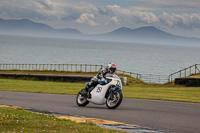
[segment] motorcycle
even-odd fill
[[[107,108],[110,109],[114,109],[118,107],[121,103],[123,98],[123,95],[121,91],[122,87],[122,84],[120,78],[115,74],[107,74],[106,77],[106,81],[102,81],[98,82],[97,86],[89,89],[89,91],[86,95],[82,95],[81,91],[83,91],[83,89],[78,93],[76,98],[76,102],[78,106],[85,106],[90,102],[94,104],[96,104],[101,105],[106,104]],[[86,86],[88,83],[87,81]]]

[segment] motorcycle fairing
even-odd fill
[[[120,82],[119,84],[121,85],[121,81],[119,80],[113,79],[115,78],[111,78],[110,77],[111,81],[109,84],[105,84],[103,85],[99,84],[90,92],[91,96],[91,99],[86,99],[89,101],[93,103],[101,105],[106,103],[106,96],[105,98],[108,88],[111,86],[117,86],[118,82]],[[119,89],[121,90],[122,87],[120,86]]]

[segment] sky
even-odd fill
[[[98,34],[110,32],[118,28],[122,27],[126,27],[134,29],[145,26],[153,26],[157,28],[173,34],[191,37],[200,37],[200,0],[0,0],[0,18],[5,19],[29,19],[33,21],[47,24],[55,29],[70,28],[78,29],[80,31],[85,34]]]

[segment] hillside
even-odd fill
[[[75,29],[68,28],[62,29],[54,29],[51,27],[45,24],[33,22],[31,20],[25,19],[16,20],[12,19],[8,20],[0,19],[0,33],[3,34],[21,35],[25,35],[42,36],[59,36],[66,37],[81,36],[82,34],[81,32]]]
[[[111,39],[115,40],[140,42],[147,43],[180,43],[178,44],[184,43],[188,43],[199,44],[200,38],[193,38],[181,36],[171,34],[164,31],[158,29],[152,26],[148,26],[146,27],[142,27],[135,29],[128,28],[124,27],[120,28],[108,33],[100,35],[102,37],[103,37],[107,39]]]

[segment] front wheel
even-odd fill
[[[89,102],[86,98],[87,97],[85,97],[80,94],[78,94],[76,98],[76,102],[78,106],[82,106],[82,107],[87,105]]]
[[[106,101],[106,104],[107,108],[111,109],[115,109],[116,108],[121,104],[123,97],[122,92],[120,91],[118,91],[114,93],[112,97],[110,96],[112,95],[108,96],[108,97]]]

